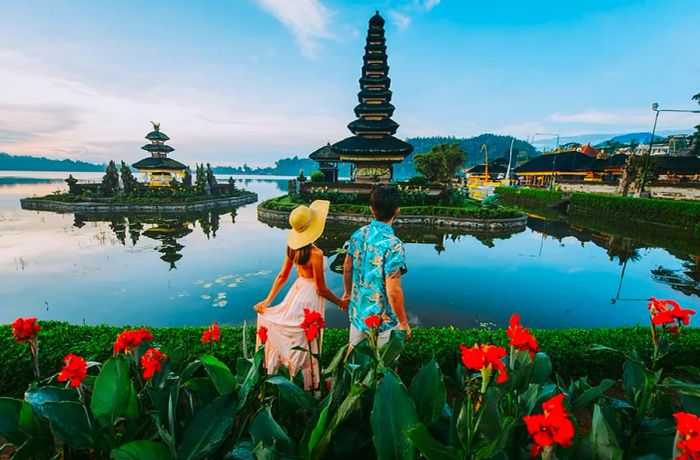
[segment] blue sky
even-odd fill
[[[48,1],[16,2],[0,0],[0,151],[103,161],[110,158],[135,161],[143,156],[142,145],[151,120],[160,121],[176,150],[172,156],[187,162],[208,161],[218,164],[269,164],[282,156],[305,155],[319,146],[348,136],[346,125],[353,117],[368,17],[378,8],[387,20],[388,55],[400,137],[439,135],[472,136],[486,131],[525,137],[541,131],[565,135],[650,131],[652,121],[651,102],[670,108],[695,108],[689,97],[700,91],[700,5],[696,0],[636,1],[506,1],[428,0],[378,1],[290,0],[168,1]],[[662,114],[659,129],[689,128],[700,122],[699,115]]]

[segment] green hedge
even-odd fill
[[[574,192],[569,194],[568,215],[585,214],[603,217],[611,217],[629,222],[641,222],[682,229],[695,233],[700,233],[700,202],[651,198],[635,198],[612,195],[589,193]],[[562,192],[536,189],[504,187],[497,187],[497,191],[504,203],[530,209],[551,208],[561,202],[564,195]]]
[[[700,232],[700,202],[684,201],[642,198],[633,198],[620,196],[584,193],[572,193],[569,206],[569,213],[583,213],[609,215],[617,218],[643,222],[650,222],[680,228],[694,232]]]
[[[623,350],[635,348],[646,356],[652,351],[648,326],[631,328],[534,330],[541,349],[551,356],[555,370],[565,379],[588,375],[594,382],[604,377],[617,378],[621,374],[623,358],[611,352],[590,351],[592,344],[600,344]],[[452,327],[437,328],[415,328],[402,356],[399,370],[403,377],[410,379],[424,362],[435,356],[446,375],[453,375],[459,359],[459,344],[490,343],[506,346],[507,338],[503,330],[477,329],[460,329]],[[50,376],[62,367],[62,358],[68,353],[75,353],[90,360],[103,361],[110,356],[114,340],[125,327],[72,325],[64,322],[41,322],[42,329],[39,335],[40,365],[43,376]],[[0,395],[20,395],[32,380],[30,357],[26,345],[14,342],[10,325],[1,325],[0,333]],[[154,342],[167,353],[181,353],[192,356],[209,350],[200,343],[203,327],[158,327],[150,329],[155,337]],[[680,365],[700,366],[700,329],[686,328],[676,340],[665,364],[670,368]],[[228,365],[234,367],[236,358],[242,355],[243,327],[222,327],[221,342],[215,347],[214,354]],[[324,337],[323,360],[327,362],[348,340],[348,329],[326,329]],[[250,326],[247,331],[248,352],[253,349],[255,330]]]
[[[513,208],[503,207],[483,207],[476,205],[470,205],[462,207],[440,206],[437,205],[433,206],[401,206],[401,214],[406,215],[413,215],[424,216],[426,215],[481,219],[505,219],[518,217],[523,214]],[[259,205],[260,208],[278,211],[289,212],[299,205],[309,203],[302,199],[286,195],[265,201]],[[338,214],[351,214],[370,215],[369,206],[365,205],[345,204],[331,204],[330,212]]]
[[[554,206],[561,203],[563,194],[561,192],[538,189],[503,187],[497,187],[496,190],[503,202],[507,204],[532,208],[545,208]]]
[[[144,196],[136,194],[132,195],[121,195],[117,197],[98,197],[82,195],[74,195],[67,193],[61,193],[48,195],[35,198],[37,199],[67,203],[84,203],[121,204],[141,204],[143,205],[193,203],[210,201],[216,199],[237,197],[253,195],[253,192],[239,189],[235,191],[216,195],[200,195],[184,190],[163,193],[153,192],[153,196]]]

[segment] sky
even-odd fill
[[[399,137],[446,135],[467,137],[486,132],[513,135],[524,139],[540,132],[569,136],[592,133],[621,133],[652,130],[654,101],[663,108],[698,109],[691,96],[700,92],[700,3],[696,0],[634,1],[630,0],[512,1],[433,0],[373,1],[307,0],[149,1],[124,0],[107,2],[39,0],[30,2],[0,1],[0,151],[102,162],[111,159],[135,162],[146,155],[140,148],[153,120],[170,136],[174,158],[189,163],[207,161],[219,165],[268,165],[285,156],[305,156],[327,142],[335,142],[351,134],[345,127],[354,117],[368,19],[377,9],[386,18],[387,52]],[[690,129],[700,122],[700,114],[661,114],[659,130]]]

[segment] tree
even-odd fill
[[[234,193],[238,190],[237,189],[234,178],[233,177],[229,177],[228,182],[229,193],[233,194]]]
[[[118,192],[119,188],[119,173],[116,166],[115,162],[111,160],[108,165],[106,169],[105,174],[102,179],[101,189],[105,196],[112,196]]]
[[[211,166],[210,163],[207,163],[205,173],[206,181],[209,192],[210,193],[214,192],[216,188],[217,181]]]
[[[304,174],[304,170],[302,169],[300,169],[299,174],[297,178],[298,183],[302,183],[306,181],[306,177]]]
[[[325,175],[320,171],[315,171],[311,173],[310,178],[311,182],[318,183],[323,183],[325,179]]]
[[[185,170],[183,178],[183,186],[186,188],[191,188],[192,186],[192,176],[191,171],[189,167],[188,166]]]
[[[431,147],[427,153],[419,154],[414,157],[414,163],[417,171],[424,176],[431,182],[441,182],[448,183],[465,163],[466,154],[459,144],[457,142],[441,144]]]
[[[135,179],[129,166],[122,160],[120,171],[124,192],[128,194],[136,191],[138,186],[137,180]]]
[[[203,164],[199,165],[196,165],[195,188],[199,194],[208,194],[207,189],[207,184],[206,177]]]
[[[698,156],[700,156],[700,124],[695,127],[696,131],[693,135],[691,154]],[[692,97],[692,101],[693,100],[700,104],[700,92]]]

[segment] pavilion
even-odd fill
[[[319,170],[323,173],[324,177],[323,182],[329,183],[338,182],[338,163],[340,159],[339,155],[332,150],[330,143],[326,143],[328,144],[318,149],[310,154],[309,158],[319,163]]]
[[[391,119],[395,107],[390,103],[392,95],[388,73],[384,20],[378,12],[370,19],[366,42],[362,76],[359,81],[361,90],[358,94],[359,103],[354,109],[357,119],[348,124],[348,128],[354,135],[333,144],[330,148],[341,162],[348,162],[352,164],[351,180],[360,183],[387,183],[393,179],[392,165],[401,161],[413,151],[413,146],[393,136],[400,125]]]
[[[166,156],[175,149],[164,143],[170,139],[165,133],[160,131],[160,123],[151,122],[153,126],[153,130],[144,137],[151,142],[140,148],[150,153],[150,157],[147,157],[131,165],[140,172],[146,173],[146,185],[154,187],[165,187],[170,186],[173,179],[177,177],[182,178],[185,174],[187,166]]]

